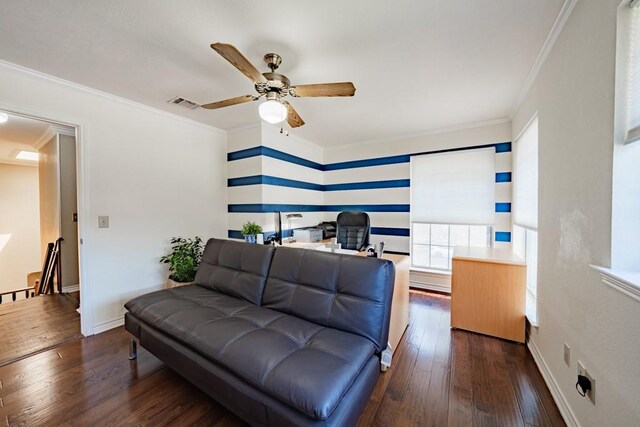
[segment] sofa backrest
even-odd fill
[[[379,352],[387,347],[390,314],[395,274],[395,267],[391,261],[350,255],[342,255],[306,249],[279,247],[275,253],[269,273],[262,302],[263,306],[299,317],[317,324],[360,335],[371,340]]]
[[[261,303],[268,273],[275,248],[271,246],[253,244],[217,239],[210,239],[206,244],[201,262],[195,277],[195,284],[209,289],[248,301],[257,305]]]

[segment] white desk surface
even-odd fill
[[[526,265],[524,261],[510,250],[506,249],[502,249],[481,247],[477,247],[455,246],[453,254],[453,259],[495,263],[521,265]]]

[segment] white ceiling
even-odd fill
[[[338,1],[253,0],[247,1],[193,0],[188,2],[141,0],[59,0],[55,2],[26,0],[0,2],[0,59],[229,130],[258,122],[256,102],[214,111],[185,109],[165,102],[178,95],[201,104],[255,92],[252,83],[208,46],[213,42],[233,43],[259,70],[267,71],[261,57],[271,50],[284,56],[279,72],[288,76],[293,84],[352,81],[358,89],[354,98],[294,98],[292,102],[306,123],[296,134],[325,147],[385,138],[506,117],[524,83],[565,0],[491,0],[475,1],[421,0],[377,1],[366,0]]]

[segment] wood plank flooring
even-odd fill
[[[64,343],[81,338],[79,315],[76,310],[78,306],[77,300],[70,294],[54,294],[10,302],[3,302],[0,306],[0,367],[24,357],[47,349],[56,347]]]
[[[545,384],[525,346],[475,334],[450,329],[450,301],[448,297],[412,290],[410,297],[410,325],[394,358],[392,368],[380,378],[358,425],[369,426],[559,426],[565,425]],[[127,425],[173,425],[242,426],[243,422],[164,365],[144,349],[140,349],[137,363],[127,360],[128,335],[122,327],[101,334],[75,341],[4,366],[0,368],[0,422],[9,426],[20,425],[112,426]]]

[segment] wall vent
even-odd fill
[[[198,104],[192,101],[186,99],[182,97],[174,97],[168,101],[169,103],[182,106],[188,109],[195,109],[200,108]]]

